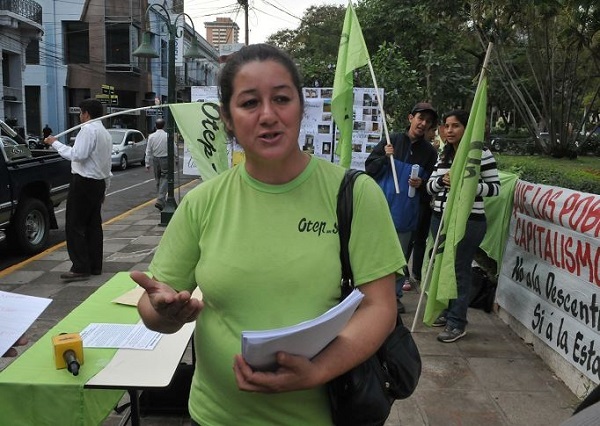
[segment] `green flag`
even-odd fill
[[[340,133],[340,138],[335,152],[340,158],[340,165],[346,168],[350,167],[352,151],[353,107],[353,78],[354,70],[369,63],[369,56],[358,19],[349,0],[340,41],[331,102],[332,114]]]
[[[184,139],[202,179],[207,180],[228,169],[227,140],[223,123],[220,116],[220,107],[218,103],[212,102],[193,102],[169,105],[170,110]]]
[[[455,248],[464,236],[467,222],[475,199],[480,173],[481,158],[485,129],[487,101],[487,77],[483,77],[478,85],[466,129],[460,143],[450,170],[451,182],[451,187],[444,210],[439,241],[434,260],[433,271],[428,291],[427,303],[424,316],[424,323],[430,325],[447,306],[450,300],[457,297],[455,269]]]

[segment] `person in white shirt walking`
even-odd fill
[[[105,197],[105,192],[110,183],[111,167],[112,138],[99,119],[103,114],[103,106],[98,100],[86,99],[80,103],[80,121],[84,123],[91,122],[82,126],[72,147],[60,142],[52,135],[45,138],[44,143],[51,145],[64,158],[71,161],[72,176],[67,200],[65,228],[68,254],[73,264],[69,272],[61,274],[61,279],[68,282],[88,279],[91,274],[99,276],[102,272],[103,250],[103,235],[101,213],[101,207]]]
[[[165,125],[164,119],[160,118],[156,120],[156,131],[149,136],[146,151],[145,163],[147,172],[150,168],[150,160],[154,168],[154,175],[156,183],[157,197],[155,207],[161,211],[165,207],[168,184],[167,176],[168,170],[168,136],[167,132],[163,130]]]

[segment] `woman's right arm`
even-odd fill
[[[188,291],[177,292],[169,286],[154,279],[139,271],[133,271],[130,275],[133,280],[145,290],[138,303],[138,311],[146,327],[152,330],[168,334],[177,332],[185,323],[195,321],[203,307],[203,302],[192,297]]]
[[[444,186],[443,178],[444,174],[440,172],[440,161],[438,161],[434,167],[434,169],[426,184],[427,192],[431,195],[435,195],[445,189],[445,184]]]

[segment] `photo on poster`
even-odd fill
[[[306,134],[304,139],[304,143],[302,147],[302,151],[310,153],[314,153],[314,135],[310,134]]]
[[[362,121],[355,121],[353,126],[353,130],[356,131],[365,131],[366,129],[366,122]]]
[[[333,90],[332,88],[322,88],[321,91],[321,98],[327,99],[331,99],[332,98]]]
[[[375,144],[379,142],[381,138],[379,134],[369,134],[367,138],[367,142],[371,143],[375,143]]]
[[[329,142],[323,142],[322,145],[322,154],[327,155],[331,154],[331,143]]]
[[[330,134],[331,132],[331,124],[320,124],[317,126],[318,132],[318,133],[323,134]]]
[[[308,88],[304,88],[304,94],[305,98],[318,98],[319,96],[318,89]]]
[[[327,112],[331,113],[331,100],[324,99],[323,102],[323,112]]]

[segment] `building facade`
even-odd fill
[[[0,118],[20,133],[24,138],[26,131],[27,115],[26,103],[28,99],[40,94],[28,91],[24,83],[26,66],[26,62],[36,59],[32,53],[44,33],[42,22],[42,6],[33,0],[9,1],[0,2],[0,46],[2,69],[0,76]]]
[[[168,91],[168,31],[155,14],[162,12],[159,7],[147,8],[155,3],[166,8],[171,18],[181,24],[177,34],[176,77],[177,101],[189,101],[191,85],[215,85],[218,68],[218,54],[215,48],[195,32],[189,19],[182,15],[183,4],[182,0],[72,0],[68,2],[49,0],[22,0],[18,1],[0,1],[0,45],[3,61],[3,76],[0,97],[18,98],[1,103],[0,116],[14,118],[27,132],[38,135],[47,123],[56,134],[78,124],[78,104],[85,98],[96,98],[105,104],[107,113],[153,105],[157,101],[166,102]],[[108,126],[119,125],[139,129],[146,133],[152,128],[155,117],[141,110],[108,121]],[[155,59],[139,59],[131,54],[139,45],[143,31],[149,29],[153,34],[152,43],[159,57]],[[184,59],[181,52],[189,46],[192,37],[196,37],[204,57],[200,59]],[[3,10],[16,4],[18,10]],[[22,11],[23,4],[29,7]]]
[[[239,42],[239,26],[229,18],[225,17],[217,17],[216,21],[204,23],[206,30],[207,37],[206,38],[210,44],[216,47],[225,44],[235,44]]]

